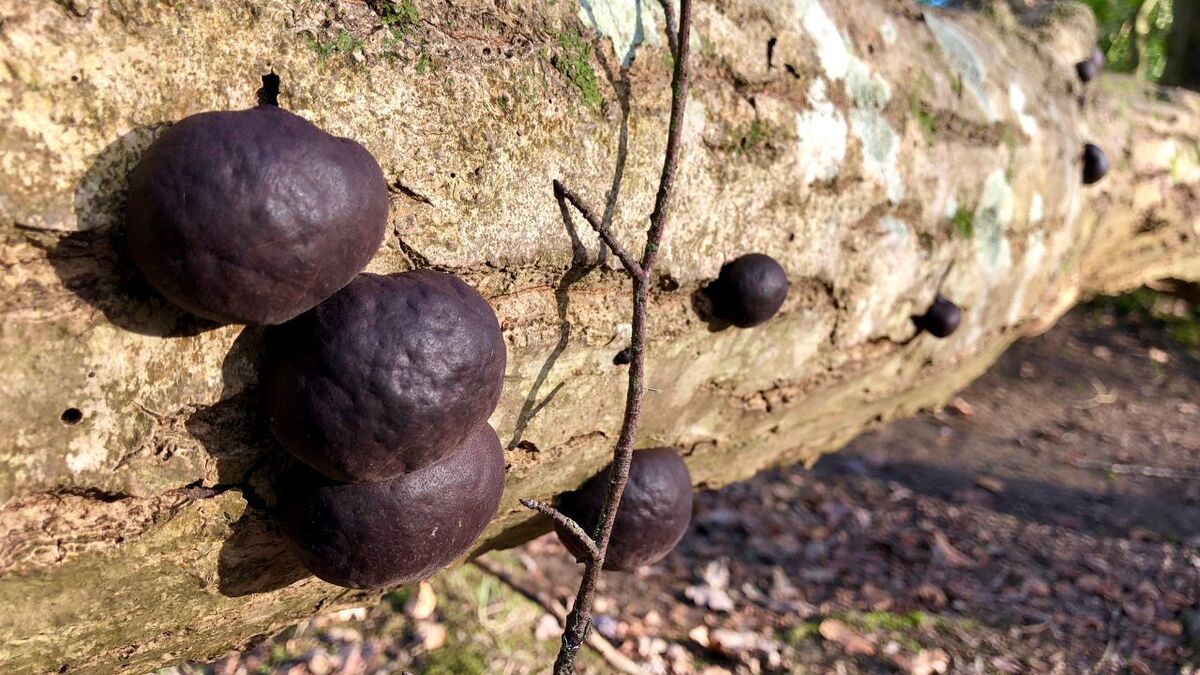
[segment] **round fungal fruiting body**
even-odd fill
[[[913,319],[919,329],[939,339],[945,338],[953,334],[958,328],[961,322],[962,313],[960,308],[954,303],[938,293],[933,303],[924,314]]]
[[[755,253],[742,256],[723,265],[717,280],[708,286],[706,292],[712,305],[713,314],[720,319],[742,328],[754,327],[767,321],[777,313],[787,296],[788,282],[786,273],[779,263],[769,256]]]
[[[620,503],[603,566],[605,570],[628,571],[659,561],[670,552],[685,534],[691,517],[693,494],[690,474],[684,462],[671,448],[658,448],[634,451],[628,482]],[[561,495],[558,508],[590,534],[594,529],[605,499],[609,471],[605,471],[585,483],[579,490]],[[571,536],[556,525],[560,540],[578,559],[585,555]]]
[[[339,484],[298,465],[278,483],[278,511],[282,534],[303,565],[319,578],[337,585],[357,589],[394,587],[424,579],[466,553],[497,512],[504,485],[504,457],[497,436],[489,425],[483,424],[460,449],[436,463],[389,481],[365,484]]]
[[[507,351],[492,307],[471,287],[452,275],[426,269],[387,276],[364,274],[314,309],[268,332],[263,383],[263,404],[267,425],[285,449],[326,476],[344,482],[384,481],[436,462],[463,444],[496,408],[502,388]]]
[[[1090,185],[1096,183],[1106,176],[1109,170],[1109,164],[1105,153],[1097,146],[1093,144],[1086,144],[1083,155],[1084,166],[1083,171],[1083,179],[1084,183]]]
[[[226,323],[277,324],[303,313],[342,288],[367,264],[382,242],[387,220],[388,199],[386,182],[372,154],[355,141],[330,135],[304,119],[272,104],[246,110],[199,113],[176,123],[148,148],[131,176],[127,218],[128,249],[132,259],[151,285],[176,305],[199,316]]]
[[[1076,64],[1076,71],[1079,78],[1082,82],[1087,83],[1094,79],[1103,69],[1106,61],[1103,50],[1096,46],[1088,59]]]

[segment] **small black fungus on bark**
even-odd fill
[[[671,448],[641,449],[634,452],[628,482],[619,506],[603,567],[607,570],[628,571],[656,562],[666,556],[685,534],[691,518],[693,494],[690,474],[684,462]],[[583,485],[580,489],[560,496],[559,509],[589,533],[595,529],[605,498],[609,473],[608,468]],[[585,554],[572,537],[564,533],[557,527],[560,540],[578,559]]]
[[[627,347],[615,355],[613,361],[613,365],[629,365],[632,361],[632,347]]]
[[[258,106],[247,110],[198,113],[175,124],[149,147],[132,173],[126,218],[128,245],[132,260],[153,287],[178,306],[201,317],[225,323],[278,324],[303,313],[345,286],[367,263],[383,241],[389,201],[386,182],[378,165],[367,149],[349,139],[332,136],[302,118],[275,105],[279,79],[272,74],[264,77]]]
[[[755,253],[742,256],[722,266],[718,278],[704,290],[709,299],[713,315],[719,319],[741,328],[753,327],[764,323],[776,314],[786,298],[788,290],[788,281],[786,273],[779,263],[769,256]]]
[[[1076,64],[1076,71],[1079,78],[1082,82],[1087,83],[1093,80],[1104,68],[1106,61],[1104,53],[1099,47],[1095,47],[1089,58]]]
[[[926,332],[935,337],[940,339],[948,337],[956,331],[961,323],[962,311],[957,305],[939,293],[932,304],[923,315],[913,317],[914,322],[919,330]]]
[[[466,553],[497,512],[504,485],[504,457],[497,435],[486,423],[454,453],[433,464],[390,481],[362,484],[342,484],[328,479],[298,464],[278,480],[278,510],[281,533],[307,570],[331,584],[358,589],[394,587],[424,579]]]
[[[284,448],[322,474],[343,482],[384,481],[436,462],[466,442],[496,408],[503,384],[506,349],[496,316],[486,301],[470,285],[451,275],[426,269],[385,276],[364,273],[332,297],[294,320],[267,331],[266,361],[262,380],[266,424]]]
[[[1084,166],[1083,171],[1083,180],[1085,184],[1090,185],[1098,182],[1105,177],[1109,170],[1109,163],[1105,154],[1102,149],[1095,145],[1090,143],[1085,146],[1083,157]]]

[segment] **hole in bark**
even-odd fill
[[[770,69],[773,67],[773,55],[777,42],[777,38],[773,36],[767,41],[767,68]]]
[[[80,409],[72,407],[64,410],[60,417],[61,421],[65,424],[70,425],[74,425],[82,421],[83,415],[82,411]]]

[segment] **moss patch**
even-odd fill
[[[951,218],[950,222],[952,230],[952,234],[967,239],[973,238],[974,232],[974,218],[971,210],[960,206]]]
[[[575,28],[569,27],[557,35],[561,52],[552,59],[554,65],[567,79],[579,93],[584,105],[593,110],[599,110],[603,100],[599,88],[597,76],[591,64],[592,56],[592,49]]]
[[[334,36],[325,36],[319,39],[310,37],[308,44],[318,54],[318,63],[323,66],[330,56],[346,56],[352,53],[363,45],[362,40],[357,39],[347,31],[343,30]]]

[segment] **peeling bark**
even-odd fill
[[[597,37],[587,60],[605,104],[592,108],[562,35],[595,35],[588,16],[571,3],[420,2],[421,20],[394,33],[363,3],[115,3],[34,1],[5,5],[0,26],[0,149],[0,552],[0,661],[6,673],[143,671],[173,659],[206,657],[322,608],[369,600],[307,577],[282,548],[268,517],[276,449],[257,421],[259,329],[207,324],[175,310],[145,287],[120,253],[126,174],[164,126],[198,110],[251,106],[263,72],[282,76],[281,103],[334,133],[355,137],[377,156],[392,188],[390,235],[369,269],[381,273],[426,265],[455,272],[477,286],[496,308],[510,351],[505,394],[492,420],[507,448],[508,486],[500,513],[480,547],[511,546],[549,527],[516,500],[545,499],[581,483],[607,462],[620,424],[623,369],[612,358],[628,345],[628,282],[613,259],[597,265],[595,237],[565,228],[550,183],[560,177],[599,205],[618,155],[618,108],[607,73],[629,48],[621,22],[601,24],[623,47]],[[692,102],[687,109],[675,224],[665,243],[654,287],[642,446],[678,446],[700,485],[720,485],[777,464],[813,460],[869,428],[939,403],[984,371],[1013,339],[1048,327],[1080,298],[1165,278],[1200,281],[1200,98],[1111,76],[1085,93],[1074,79],[1074,64],[1088,54],[1095,30],[1077,6],[1044,5],[1026,15],[923,12],[902,1],[766,3],[740,0],[696,6]],[[636,53],[624,193],[613,218],[616,235],[636,249],[652,207],[669,105],[666,43],[643,45]],[[693,297],[727,259],[752,250],[771,254],[788,269],[793,288],[779,317],[759,329],[714,331],[695,313]],[[906,339],[948,268],[943,291],[966,310],[963,327],[950,340]],[[1114,170],[1095,188],[1080,185],[1083,143],[1104,146]],[[346,54],[330,46],[343,31],[363,44]]]

